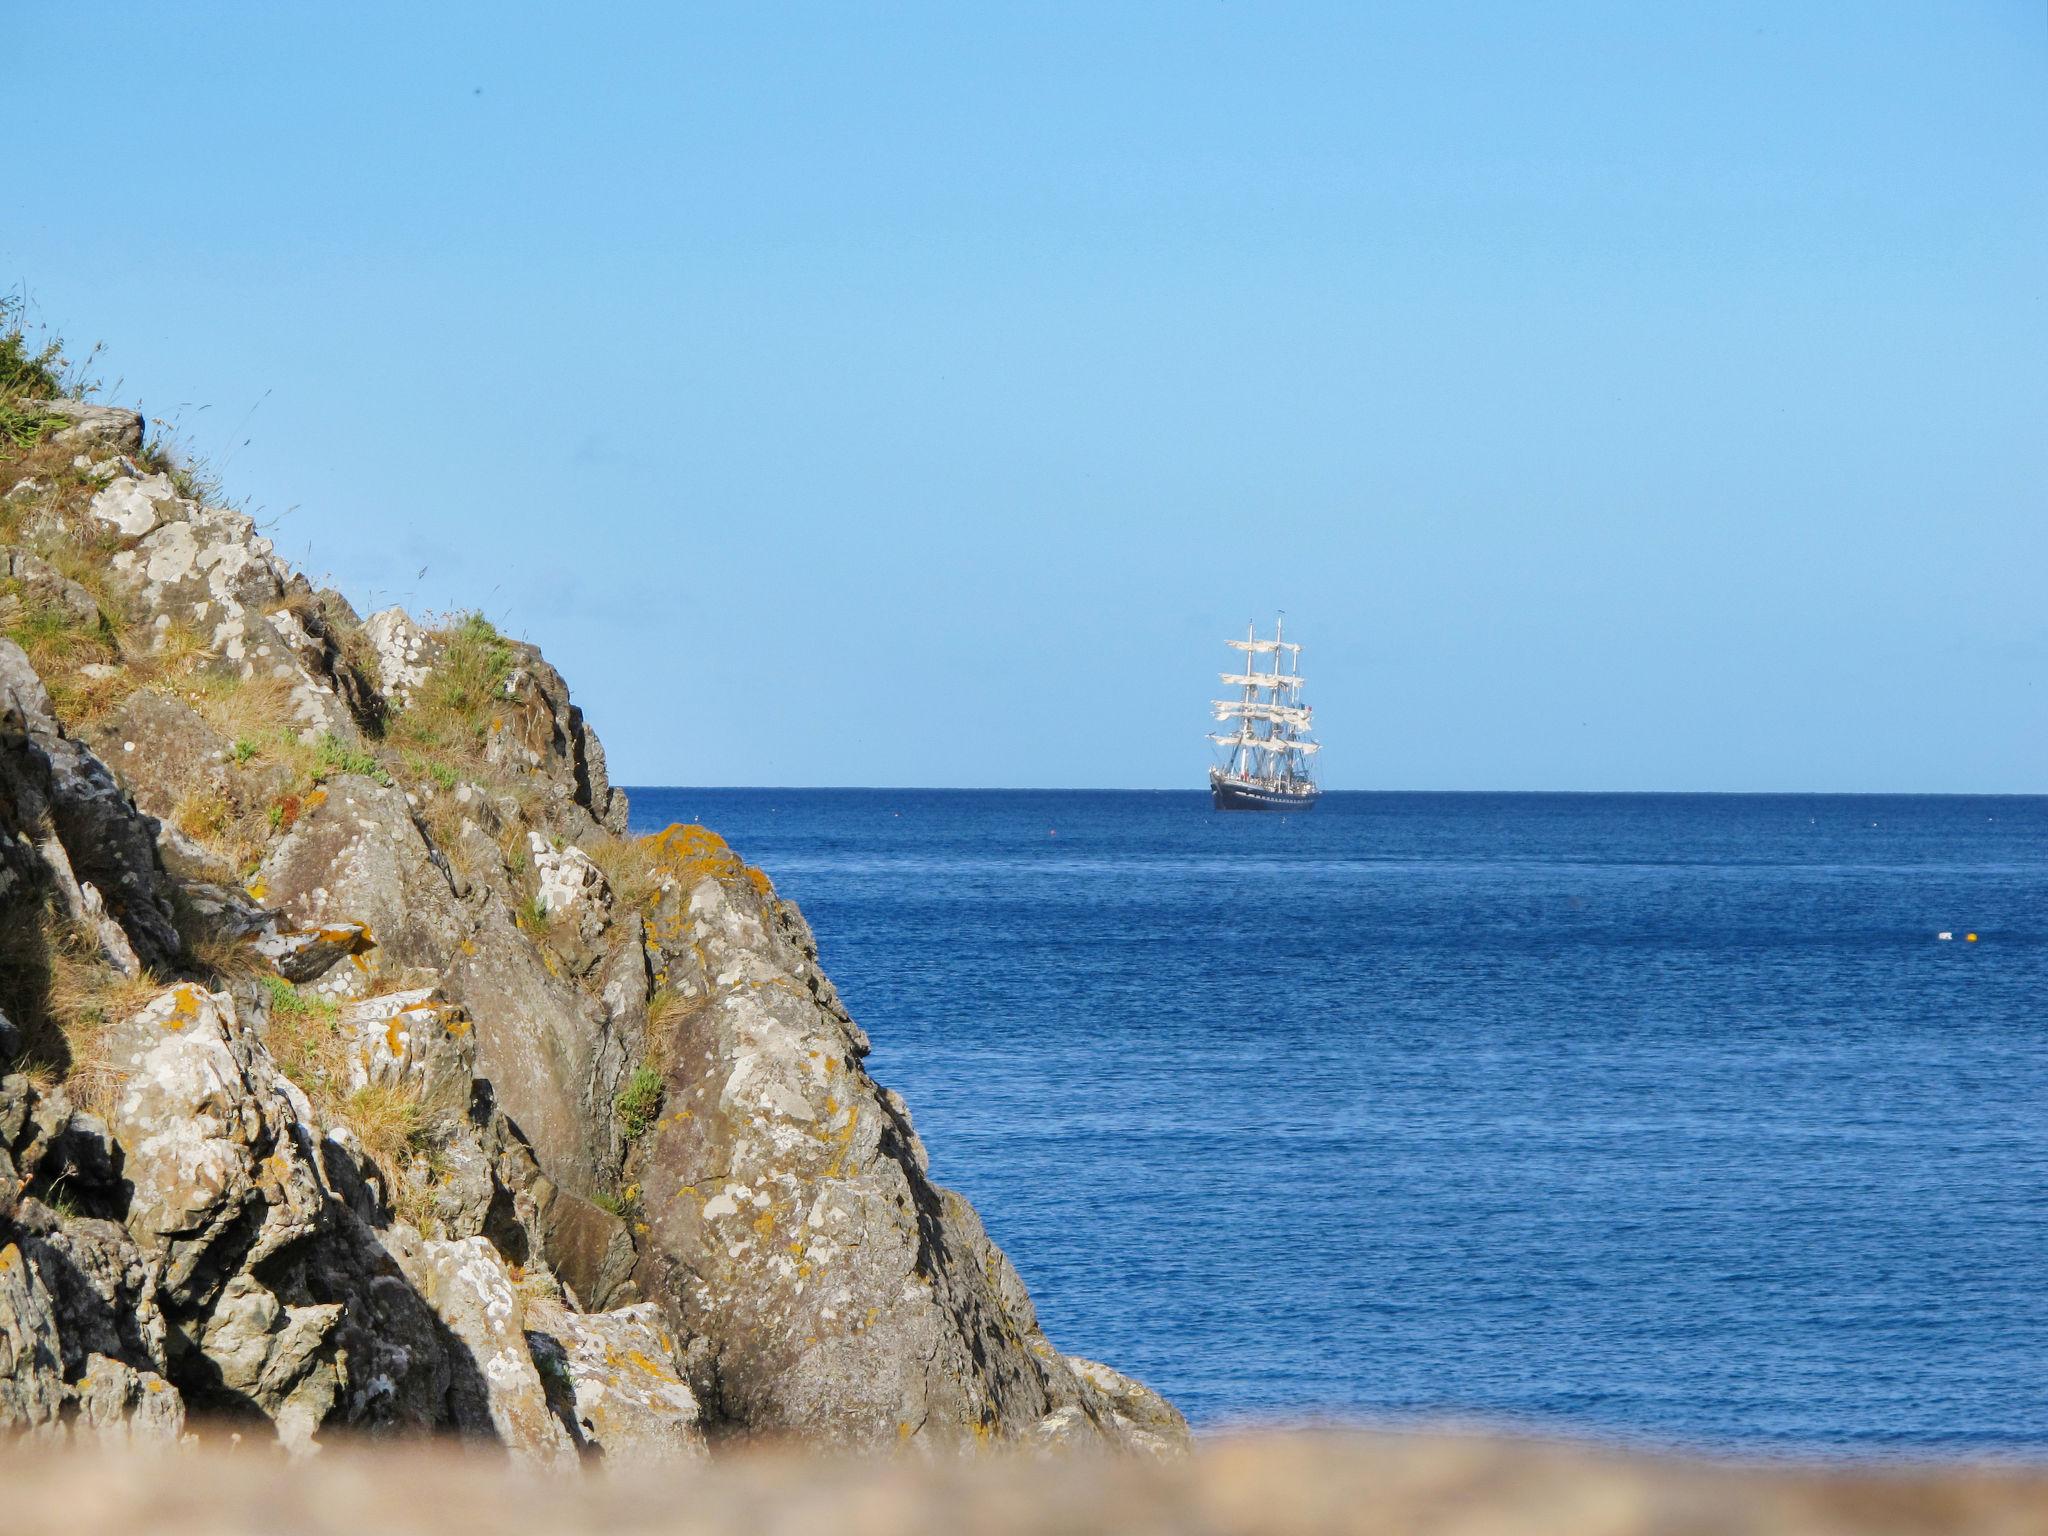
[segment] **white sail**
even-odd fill
[[[1302,648],[1299,644],[1275,640],[1249,639],[1241,641],[1233,639],[1225,642],[1232,648],[1252,653],[1263,654],[1284,651],[1298,655]]]
[[[1241,735],[1220,735],[1211,733],[1208,739],[1220,745],[1275,751],[1288,751],[1312,754],[1321,751],[1321,743],[1296,739],[1269,738]]]
[[[1219,679],[1225,686],[1242,687],[1298,689],[1306,680],[1297,674],[1275,674],[1252,672],[1239,673],[1219,673]]]
[[[1212,702],[1217,721],[1235,718],[1264,721],[1304,729],[1311,728],[1313,709],[1308,706],[1295,706],[1243,700],[1216,700]]]

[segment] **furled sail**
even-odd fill
[[[1238,718],[1271,722],[1301,729],[1311,728],[1313,707],[1240,700],[1216,700],[1212,702],[1217,721]]]
[[[1321,751],[1321,743],[1296,739],[1268,738],[1246,735],[1220,735],[1211,733],[1209,739],[1216,744],[1235,747],[1240,746],[1273,751],[1297,751],[1308,755]]]
[[[1276,687],[1298,689],[1306,680],[1297,674],[1268,674],[1248,671],[1244,673],[1219,673],[1219,679],[1226,687],[1269,688]]]

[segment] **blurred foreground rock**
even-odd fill
[[[2048,1530],[2048,1469],[1742,1467],[1483,1438],[1311,1435],[1258,1437],[1214,1443],[1175,1463],[1102,1456],[1066,1459],[1053,1476],[1044,1461],[1016,1454],[941,1460],[821,1461],[768,1452],[652,1472],[622,1467],[594,1480],[544,1479],[457,1451],[337,1446],[303,1463],[217,1448],[180,1458],[12,1452],[0,1457],[0,1505],[10,1530],[64,1532],[69,1536],[281,1536],[370,1531],[386,1536],[463,1531],[561,1536],[728,1532],[740,1536],[1093,1536],[1311,1536],[1665,1536],[2028,1536]]]

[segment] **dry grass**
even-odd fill
[[[201,974],[216,989],[229,986],[236,982],[274,975],[274,969],[269,961],[256,950],[249,939],[215,932],[188,934],[186,939],[187,957],[193,969]]]
[[[499,632],[479,614],[470,613],[433,632],[441,648],[435,666],[414,693],[411,703],[390,722],[386,732],[393,744],[425,760],[476,778],[488,770],[486,749],[493,726],[503,728],[504,685],[515,665],[515,653]]]
[[[106,1055],[105,1036],[110,1027],[142,1007],[164,983],[150,973],[132,979],[108,964],[95,942],[46,900],[0,927],[0,1006],[26,1035],[22,1066],[42,1082],[66,1082],[76,1105],[104,1118],[110,1111],[120,1080]]]
[[[238,761],[257,756],[299,764],[299,754],[306,750],[299,741],[291,680],[266,672],[246,677],[232,670],[210,669],[195,675],[181,696],[220,735],[236,747]]]
[[[111,666],[121,658],[115,630],[102,613],[87,622],[41,587],[12,577],[0,582],[0,633],[20,646],[49,690],[61,717],[92,694],[91,680],[85,669],[94,665]]]
[[[405,1167],[414,1153],[422,1150],[431,1137],[429,1118],[420,1093],[406,1087],[372,1084],[352,1092],[341,1106],[341,1117],[354,1132],[363,1150],[384,1169],[395,1171]]]
[[[327,999],[303,991],[272,974],[262,979],[267,1003],[266,1043],[280,1070],[305,1092],[321,1125],[347,1127],[362,1156],[377,1167],[395,1216],[427,1231],[433,1216],[433,1188],[441,1175],[443,1152],[460,1125],[461,1105],[428,1095],[420,1081],[354,1086],[350,1043],[340,1029],[340,1009]]]
[[[647,1033],[651,1041],[662,1037],[685,1017],[692,1007],[691,1002],[672,986],[663,983],[654,990],[647,1005]]]
[[[25,302],[19,294],[0,294],[0,460],[32,447],[50,424],[50,419],[17,404],[21,399],[46,400],[64,394],[66,365],[61,342],[55,338],[30,339],[22,324]]]
[[[460,1126],[460,1106],[425,1094],[416,1082],[394,1086],[373,1084],[354,1091],[341,1107],[341,1117],[356,1135],[361,1150],[380,1168],[394,1216],[424,1232],[433,1230],[435,1188],[445,1176],[444,1150]]]
[[[200,843],[211,845],[217,844],[236,817],[236,806],[218,785],[207,785],[189,790],[178,800],[171,817],[179,830]]]
[[[339,1009],[331,1000],[302,992],[286,979],[272,974],[261,977],[267,1004],[265,1042],[279,1069],[305,1092],[317,1111],[336,1109],[346,1100],[349,1080],[347,1052],[338,1027]]]
[[[648,840],[643,838],[607,836],[583,845],[583,851],[604,876],[617,906],[623,910],[644,910],[659,893],[661,873],[658,859]]]

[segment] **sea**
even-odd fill
[[[1762,1456],[2038,1455],[2048,1450],[2048,798],[1328,793],[1312,815],[1215,814],[1202,792],[631,789],[636,829],[697,820],[719,831],[807,913],[827,970],[874,1043],[870,1072],[907,1097],[937,1180],[970,1197],[1033,1291],[1045,1330],[1063,1351],[1109,1362],[1165,1392],[1200,1429],[1301,1422],[1476,1426]]]

